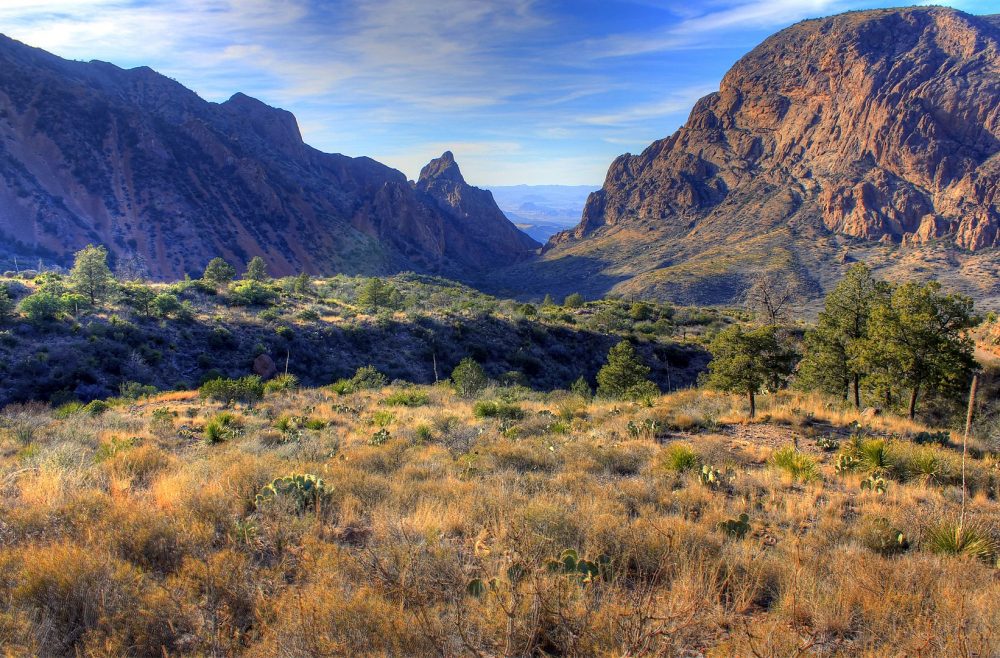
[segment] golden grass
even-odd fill
[[[43,409],[39,433],[27,449],[4,442],[0,459],[0,641],[11,655],[567,655],[992,655],[1000,632],[995,565],[932,553],[924,542],[929,530],[958,516],[954,449],[913,445],[904,437],[926,428],[892,416],[867,419],[838,402],[794,392],[760,398],[760,419],[747,423],[741,398],[695,390],[672,393],[646,406],[535,393],[514,402],[526,416],[512,424],[473,416],[473,404],[439,387],[422,387],[431,403],[415,408],[380,404],[395,388],[344,396],[307,390],[271,396],[255,408],[238,410],[244,433],[214,446],[181,426],[200,427],[221,409],[188,393],[157,396],[134,408],[56,420]],[[897,468],[884,495],[860,490],[864,472],[835,473],[835,456],[813,446],[811,427],[846,437],[859,420],[875,434],[902,436],[886,443]],[[997,463],[990,455],[969,460],[969,520],[1000,540]],[[254,497],[273,477],[309,472],[321,478],[330,495],[304,508],[284,496],[258,506]],[[805,483],[790,479],[768,461],[775,451],[794,442],[817,464],[818,479]],[[566,548],[594,562],[605,555],[610,568],[588,580],[547,566]],[[279,416],[306,414],[327,426],[290,435],[274,428]],[[697,467],[666,468],[677,445],[688,445]],[[750,527],[742,539],[727,535],[719,526],[746,513]],[[371,445],[380,412],[391,412],[388,441]],[[930,477],[918,475],[913,464],[932,456],[943,469]],[[905,533],[906,550],[882,541],[889,530]],[[720,480],[702,484],[701,465],[717,468]],[[475,577],[488,585],[474,596],[467,587]]]

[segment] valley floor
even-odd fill
[[[741,400],[693,389],[658,398],[651,406],[588,400],[565,392],[542,394],[519,388],[490,389],[480,401],[463,400],[444,386],[392,386],[342,396],[322,388],[270,393],[255,407],[224,408],[182,391],[115,406],[9,406],[0,448],[0,644],[7,655],[132,655],[759,656],[996,656],[1000,632],[996,565],[1000,480],[995,458],[973,449],[966,469],[970,495],[964,534],[955,539],[961,496],[961,451],[950,437],[892,416],[866,419],[825,399],[788,394],[762,399],[758,423],[745,421]]]

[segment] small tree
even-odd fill
[[[46,291],[40,291],[24,298],[20,303],[20,311],[25,314],[29,321],[38,324],[58,319],[63,311],[63,306],[59,296],[54,293]]]
[[[209,262],[203,274],[202,279],[218,288],[225,286],[235,278],[236,274],[235,268],[222,258],[216,257]]]
[[[364,285],[358,295],[358,304],[368,312],[377,312],[381,309],[393,309],[399,306],[401,295],[395,287],[378,278],[371,278]]]
[[[10,318],[15,308],[15,304],[6,286],[0,284],[0,322],[3,322]]]
[[[138,282],[128,282],[123,285],[120,290],[121,296],[126,303],[138,312],[145,316],[149,316],[152,303],[156,296],[155,290],[151,287]]]
[[[451,378],[459,395],[464,398],[473,398],[480,394],[486,387],[488,382],[486,374],[480,364],[470,357],[466,357],[456,366],[451,375]]]
[[[248,262],[246,271],[243,276],[243,279],[250,281],[262,282],[266,281],[269,277],[267,266],[264,260],[259,256],[255,256]]]
[[[749,417],[754,419],[756,411],[756,395],[766,387],[774,388],[784,382],[792,370],[794,355],[780,343],[775,326],[766,326],[748,330],[739,325],[733,325],[720,332],[711,343],[712,360],[709,365],[708,385],[716,389],[746,395],[749,401]]]
[[[573,382],[570,388],[570,392],[581,397],[582,398],[589,401],[593,396],[593,390],[585,377],[581,376]]]
[[[651,397],[658,393],[654,384],[647,379],[651,369],[640,358],[631,342],[623,340],[610,349],[607,358],[607,364],[601,368],[597,375],[598,389],[598,395],[614,399],[635,399]]]
[[[160,293],[152,300],[151,305],[153,312],[159,317],[166,317],[180,310],[181,305],[177,297],[170,293]]]
[[[304,295],[309,295],[313,292],[311,280],[308,274],[304,272],[296,276],[293,283],[293,293]]]
[[[890,297],[872,308],[867,338],[856,348],[857,358],[861,364],[881,373],[883,388],[895,384],[909,390],[908,416],[914,419],[920,392],[937,391],[957,399],[962,398],[974,364],[972,339],[966,334],[976,323],[973,302],[968,296],[941,293],[941,285],[934,280],[925,284],[909,282],[894,289]]]
[[[565,297],[563,305],[568,308],[577,308],[582,307],[584,303],[584,299],[582,295],[578,293],[573,293]]]
[[[92,306],[100,299],[104,298],[111,288],[113,280],[112,274],[107,262],[108,253],[106,247],[89,245],[82,250],[76,253],[74,265],[70,274],[70,279],[76,290],[88,298]]]
[[[746,293],[746,307],[765,324],[776,325],[784,321],[794,296],[791,287],[778,274],[762,271],[755,274]]]
[[[850,268],[844,277],[826,297],[824,309],[819,315],[817,325],[805,335],[806,351],[798,377],[807,388],[815,388],[844,397],[851,391],[856,409],[861,407],[861,381],[866,373],[861,361],[854,357],[861,342],[867,338],[869,317],[875,305],[884,303],[890,291],[888,285],[874,279],[868,267],[859,263]]]

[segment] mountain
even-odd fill
[[[539,185],[523,185],[489,187],[497,203],[507,218],[536,240],[545,241],[557,233],[573,227],[578,223],[588,196],[599,186]]]
[[[593,295],[614,291],[700,303],[727,303],[739,297],[751,272],[763,269],[783,272],[805,299],[817,297],[852,260],[866,260],[885,277],[937,278],[994,306],[1000,299],[1000,265],[995,254],[1000,241],[1000,18],[935,7],[854,12],[800,23],[772,36],[736,63],[723,79],[719,91],[699,100],[684,127],[636,155],[626,154],[613,161],[602,189],[589,197],[579,226],[551,238],[540,261],[508,269],[497,283],[513,289],[513,281],[539,282],[529,293],[580,291]]]
[[[465,278],[530,257],[539,245],[508,222],[487,193],[466,184],[449,154],[450,167],[430,167],[418,183],[410,183],[403,174],[373,160],[321,152],[303,143],[294,115],[239,93],[222,104],[206,102],[178,83],[147,68],[124,70],[108,63],[67,61],[0,35],[0,261],[69,263],[73,252],[89,243],[106,244],[114,258],[142,256],[155,278],[174,278],[199,271],[217,254],[239,264],[256,255],[263,256],[273,274],[381,273],[408,270]]]

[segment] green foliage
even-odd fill
[[[861,363],[855,356],[862,342],[868,338],[869,320],[874,307],[884,302],[890,292],[887,285],[874,279],[867,265],[859,263],[850,268],[844,277],[828,295],[815,327],[808,331],[805,338],[806,351],[798,372],[797,383],[807,389],[820,390],[843,398],[847,397],[849,389],[853,390],[855,404],[860,407],[860,380],[866,373]]]
[[[271,286],[255,279],[249,279],[238,282],[231,287],[228,294],[229,300],[231,304],[239,306],[262,306],[270,304],[277,298],[278,294]]]
[[[816,446],[825,452],[832,452],[837,450],[840,446],[840,442],[832,437],[822,437],[816,440]]]
[[[946,430],[934,432],[922,431],[913,436],[912,440],[915,444],[922,445],[935,445],[945,447],[950,444],[951,434]]]
[[[222,258],[216,257],[211,260],[206,267],[202,277],[202,279],[217,288],[223,287],[232,281],[236,277],[236,272],[235,268]]]
[[[524,418],[525,414],[524,410],[519,406],[501,401],[483,400],[475,403],[473,410],[474,415],[478,418],[495,418],[505,420],[520,420]]]
[[[796,450],[793,446],[786,446],[775,451],[769,460],[772,465],[785,472],[793,481],[808,482],[819,480],[821,476],[816,462],[809,456]]]
[[[112,287],[114,279],[107,262],[108,253],[106,247],[89,245],[75,254],[74,265],[69,276],[71,282],[77,292],[87,297],[92,305],[105,298]]]
[[[120,293],[123,301],[137,312],[145,316],[150,315],[153,302],[156,297],[156,291],[151,287],[139,282],[129,282],[120,287]]]
[[[428,404],[430,400],[428,393],[421,390],[415,390],[402,389],[391,394],[382,400],[381,404],[388,406],[421,407]]]
[[[139,382],[127,381],[119,384],[119,394],[121,398],[133,400],[154,395],[157,393],[156,387],[151,385],[144,385]]]
[[[255,498],[255,506],[259,509],[278,500],[289,501],[297,512],[301,514],[309,510],[320,510],[333,494],[332,489],[327,487],[322,479],[312,474],[292,474],[280,478],[276,478],[262,488]]]
[[[21,300],[19,308],[29,321],[35,324],[42,324],[56,320],[63,315],[63,305],[59,296],[54,293],[46,291],[39,291],[28,296]]]
[[[94,417],[102,415],[111,408],[110,404],[103,400],[94,400],[83,406],[82,412],[86,414]]]
[[[729,469],[725,472],[723,472],[711,465],[706,464],[702,466],[699,476],[699,481],[701,485],[712,489],[716,489],[726,484],[731,484],[734,479],[734,473]]]
[[[159,293],[152,301],[151,305],[153,313],[159,317],[167,317],[171,314],[176,313],[181,310],[181,304],[176,295],[169,293]]]
[[[213,445],[218,444],[240,435],[242,431],[242,426],[240,420],[232,414],[227,412],[223,412],[216,415],[207,422],[203,430],[203,434],[206,442]]]
[[[581,376],[576,380],[574,381],[570,388],[570,392],[582,398],[587,401],[591,400],[593,396],[593,390],[585,377]]]
[[[266,263],[260,256],[255,256],[248,262],[246,270],[243,276],[243,280],[261,283],[269,280],[269,275]]]
[[[956,400],[962,399],[974,364],[972,339],[967,333],[976,323],[971,299],[961,295],[942,293],[939,282],[931,281],[924,284],[909,282],[895,288],[888,299],[872,308],[867,336],[854,351],[856,361],[866,370],[869,388],[888,398],[904,389],[909,391],[908,415],[914,418],[920,392],[935,392]]]
[[[297,390],[299,386],[299,379],[293,374],[287,373],[281,373],[265,383],[263,391],[266,394]]]
[[[393,412],[386,410],[378,410],[373,413],[369,419],[369,424],[385,428],[396,420],[396,416]]]
[[[332,390],[340,395],[345,395],[364,390],[377,390],[386,386],[388,382],[387,378],[372,365],[362,367],[357,370],[352,378],[339,380],[331,385]]]
[[[11,316],[15,308],[15,304],[8,290],[7,286],[0,285],[0,323],[7,321]]]
[[[750,417],[754,418],[756,410],[755,395],[765,388],[774,391],[779,389],[792,371],[794,360],[794,353],[783,345],[774,326],[746,329],[740,325],[732,325],[718,334],[711,344],[712,360],[709,365],[708,385],[719,390],[738,393],[748,396],[750,404]]]
[[[204,383],[199,389],[199,394],[202,399],[211,399],[225,404],[240,403],[251,405],[257,402],[264,396],[264,385],[260,377],[255,375],[250,375],[238,379],[216,378]]]
[[[639,356],[630,341],[623,340],[609,350],[606,365],[601,368],[597,375],[598,395],[613,399],[628,399],[633,400],[646,399],[659,395],[659,391],[654,384],[647,379],[650,369]]]
[[[927,531],[924,542],[931,552],[939,554],[973,558],[991,564],[995,561],[997,552],[997,545],[986,531],[975,526],[955,524],[945,522]]]
[[[379,278],[372,278],[367,281],[359,293],[357,303],[363,310],[370,312],[377,312],[381,310],[395,310],[402,304],[402,297],[396,288]]]
[[[696,469],[700,465],[701,460],[697,453],[688,445],[681,443],[672,443],[666,448],[663,463],[665,468],[672,471],[679,472],[685,472]]]
[[[718,529],[728,536],[737,539],[743,539],[749,532],[751,528],[749,521],[749,515],[745,513],[741,513],[737,519],[729,519],[718,523]]]
[[[578,293],[573,293],[565,297],[563,305],[568,308],[579,308],[583,306],[584,302],[584,298]]]
[[[451,379],[455,387],[457,393],[464,398],[473,398],[479,395],[486,388],[488,381],[485,373],[483,369],[475,360],[470,357],[465,357],[454,369],[451,374]]]

